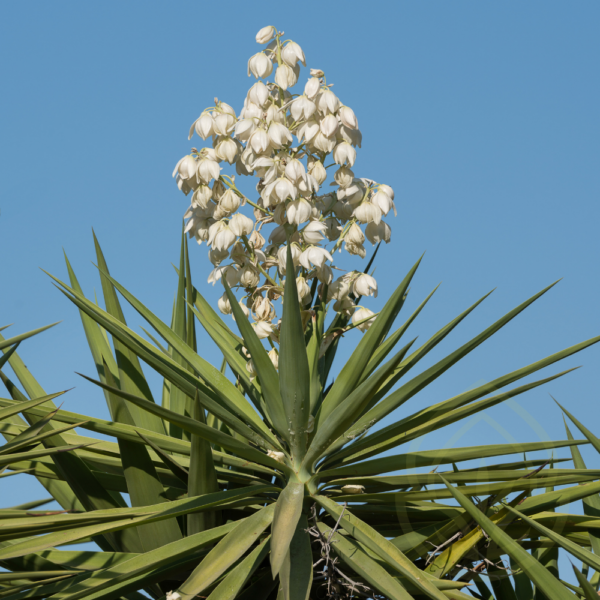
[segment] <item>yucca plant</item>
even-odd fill
[[[397,321],[420,260],[411,269],[377,315],[357,305],[362,296],[374,295],[377,285],[369,272],[375,253],[362,275],[354,271],[333,282],[329,253],[318,245],[326,234],[352,254],[364,256],[364,236],[374,242],[389,241],[389,228],[380,218],[393,208],[393,190],[370,180],[355,180],[351,170],[357,124],[353,113],[333,95],[320,71],[312,72],[304,94],[295,99],[288,94],[303,51],[271,27],[260,31],[256,40],[270,45],[249,62],[249,69],[262,78],[274,59],[278,64],[274,85],[253,86],[232,138],[235,115],[220,101],[193,125],[203,138],[214,134],[214,149],[195,150],[177,165],[178,183],[183,192],[194,192],[186,231],[211,244],[212,282],[222,280],[225,290],[218,309],[233,315],[238,332],[230,329],[193,284],[186,236],[182,237],[176,298],[169,326],[111,276],[98,241],[94,238],[105,308],[86,298],[67,259],[69,284],[51,276],[59,290],[78,308],[97,373],[87,379],[103,389],[111,420],[83,416],[54,406],[58,394],[47,394],[16,353],[17,345],[46,328],[6,339],[0,333],[0,375],[11,398],[0,399],[0,431],[9,442],[0,448],[1,478],[24,472],[34,476],[52,496],[0,511],[0,599],[131,599],[285,600],[372,598],[398,600],[425,598],[567,599],[597,597],[600,568],[600,471],[586,469],[577,446],[589,442],[600,452],[600,440],[567,412],[585,439],[575,440],[567,428],[567,440],[410,452],[399,447],[569,373],[570,369],[512,388],[515,383],[599,341],[593,338],[413,414],[403,405],[524,310],[552,286],[531,297],[443,359],[415,374],[422,360],[483,301],[483,297],[417,348],[405,335],[434,292],[413,313]],[[239,170],[258,171],[260,198],[254,203],[241,193],[231,177],[219,174],[217,159],[233,162],[243,139]],[[575,586],[561,580],[556,566],[560,547],[583,564]],[[315,196],[328,154],[338,163],[336,196]],[[365,333],[341,369],[333,363],[345,333],[355,327]],[[197,351],[197,322],[216,345],[224,357],[220,368]],[[152,327],[145,338],[127,326],[120,296]],[[163,378],[162,397],[158,402],[141,368],[143,362]],[[584,515],[558,513],[557,508],[581,499]],[[270,222],[278,224],[264,253],[260,228]],[[574,468],[565,467],[566,458],[544,458],[559,448],[569,448]],[[303,142],[294,149],[285,139],[301,125]],[[317,110],[323,139],[307,137]],[[237,211],[243,201],[254,207],[255,222]],[[273,303],[283,297],[282,321],[276,325]],[[69,550],[71,544],[93,542],[94,550]],[[54,499],[63,510],[36,510]],[[102,439],[80,435],[75,427],[103,435]],[[468,461],[494,458],[485,468]],[[247,300],[241,304],[233,293],[242,288]]]

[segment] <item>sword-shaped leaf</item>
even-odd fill
[[[274,578],[278,575],[287,554],[299,520],[301,515],[304,497],[304,484],[297,482],[289,482],[277,499],[273,520],[271,542],[271,548],[270,557],[272,574]],[[294,271],[288,271],[290,274]]]
[[[0,350],[3,350],[33,336],[34,336],[58,324],[60,322],[55,322],[55,323],[39,328],[30,331],[10,338],[6,339],[0,336]]]
[[[283,600],[308,600],[311,590],[313,579],[313,559],[310,536],[308,532],[308,522],[305,515],[301,515],[296,527],[289,549],[279,572],[280,587],[279,594],[283,596]]]

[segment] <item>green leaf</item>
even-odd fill
[[[597,600],[598,594],[594,588],[581,572],[575,565],[572,565],[572,568],[585,597],[585,600]]]
[[[177,591],[181,596],[183,600],[190,600],[198,595],[209,586],[232,565],[239,560],[271,523],[275,509],[274,504],[261,509],[241,522],[211,550]]]
[[[293,463],[297,469],[301,464],[305,454],[307,445],[307,429],[310,410],[310,378],[309,367],[295,276],[295,270],[291,253],[291,247],[288,240],[287,249],[287,264],[280,338],[279,363],[279,380],[280,394],[286,416],[287,436],[282,430],[278,433],[289,439]]]
[[[298,523],[301,515],[304,497],[304,484],[297,482],[289,482],[277,499],[273,521],[272,530],[270,559],[273,578],[277,576],[283,564],[285,558],[287,554]]]
[[[252,575],[264,560],[269,550],[269,538],[266,538],[245,558],[233,569],[229,573],[217,587],[213,591],[209,596],[207,600],[233,600],[238,597],[238,594]]]
[[[279,572],[280,584],[279,593],[283,595],[284,600],[308,600],[311,591],[313,578],[313,559],[310,536],[308,532],[308,522],[305,515],[301,515],[295,528],[295,532],[291,541],[290,546]],[[287,270],[288,273],[294,272]]]
[[[374,352],[389,331],[403,304],[406,291],[421,261],[421,257],[397,288],[375,320],[373,324],[361,340],[335,381],[315,418],[315,431],[327,418],[340,404],[356,386]]]
[[[140,432],[136,432],[144,442],[152,448],[159,457],[165,466],[179,479],[184,483],[187,489],[189,475],[188,471],[178,462],[172,458],[172,456],[165,452],[155,443]]]
[[[505,532],[488,518],[457,489],[453,487],[441,478],[455,499],[498,546],[515,561],[540,590],[551,600],[572,600],[572,596],[556,578]]]
[[[60,322],[55,322],[55,323],[18,335],[11,338],[5,339],[0,335],[0,350],[3,350],[33,336],[34,336],[58,324]]]

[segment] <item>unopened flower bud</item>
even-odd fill
[[[219,299],[217,304],[219,309],[221,313],[226,315],[232,313],[232,310],[231,305],[226,293],[224,293]]]
[[[343,106],[339,109],[338,114],[343,125],[350,129],[358,129],[358,123],[355,115],[352,109],[346,106]]]
[[[309,172],[315,179],[320,186],[326,179],[327,177],[327,172],[323,165],[321,161],[312,161],[309,165]]]
[[[361,485],[360,485],[349,484],[342,487],[341,491],[346,494],[360,494],[364,493],[365,487]]]
[[[312,69],[311,67],[310,72],[311,77],[320,78],[324,76],[324,71],[323,71],[319,69]]]
[[[219,205],[223,211],[229,214],[233,213],[239,208],[240,204],[240,197],[231,189],[229,189],[224,192],[219,201]],[[231,222],[230,227],[231,229]]]
[[[278,369],[279,363],[279,355],[276,349],[273,348],[272,350],[268,352],[268,355],[275,369]]]
[[[349,229],[345,237],[345,242],[353,244],[364,244],[365,237],[362,231],[359,226],[354,222]]]
[[[256,377],[256,372],[254,364],[252,360],[251,359],[247,361],[246,366],[246,370],[250,376],[252,378]]]
[[[260,281],[260,277],[259,273],[255,267],[247,263],[240,271],[240,276],[239,280],[241,285],[246,288],[253,288],[257,286]]]
[[[298,297],[298,301],[302,304],[308,304],[311,300],[311,292],[310,287],[307,283],[304,277],[300,276],[296,278],[296,282]]]
[[[313,100],[315,99],[319,91],[320,87],[320,82],[318,78],[313,76],[308,81],[304,89],[304,93],[308,99]],[[313,70],[311,68],[311,75]]]
[[[256,42],[260,44],[265,44],[269,42],[276,34],[276,28],[273,26],[267,26],[260,29],[256,36]]]

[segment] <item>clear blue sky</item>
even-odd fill
[[[94,373],[76,310],[56,291],[38,266],[66,278],[61,249],[65,248],[87,293],[97,287],[91,228],[97,232],[114,275],[167,321],[176,285],[171,262],[178,261],[180,221],[187,204],[170,177],[175,162],[189,150],[188,126],[216,96],[238,109],[252,81],[246,77],[246,60],[258,50],[253,35],[264,25],[273,24],[303,46],[309,66],[324,68],[338,95],[356,111],[364,137],[355,172],[394,186],[399,215],[391,221],[394,240],[378,256],[379,299],[366,305],[376,309],[422,252],[428,251],[411,290],[407,313],[441,280],[443,284],[412,330],[423,340],[492,288],[498,289],[431,357],[441,358],[530,295],[561,277],[564,281],[407,406],[415,410],[600,333],[599,282],[600,36],[600,5],[597,1],[403,2],[174,3],[129,1],[125,2],[3,2],[0,7],[2,109],[0,113],[0,215],[1,283],[0,324],[14,322],[14,334],[62,319],[62,324],[20,348],[29,368],[49,392],[77,386],[65,399],[65,409],[106,417],[103,395],[74,372]],[[592,426],[598,422],[600,346],[565,361],[565,368],[582,364],[584,368],[470,422],[467,431],[451,427],[439,433],[426,445],[468,445],[514,440],[563,439],[561,413],[548,396],[549,391]],[[205,248],[193,248],[193,269],[197,284],[204,282],[210,269]],[[590,464],[600,464],[592,450],[583,452]],[[206,288],[213,301],[219,292]],[[207,356],[216,356],[206,342]]]

